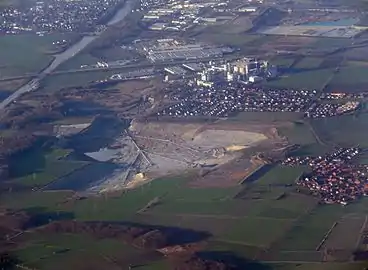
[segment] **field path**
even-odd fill
[[[252,219],[273,220],[288,220],[292,221],[295,219],[285,218],[264,217],[260,216],[242,216],[222,215],[202,214],[189,214],[181,213],[183,214],[167,213],[146,212],[141,212],[143,213],[138,213],[143,215],[160,216],[170,216],[186,218],[187,217],[200,218],[221,219],[233,219],[235,220],[240,219],[244,219],[248,218]]]
[[[355,246],[355,250],[357,250],[359,246],[361,240],[362,234],[363,234],[365,229],[367,225],[368,219],[368,215],[366,215],[365,218],[364,223],[363,223],[361,228],[359,232],[359,233]]]
[[[305,122],[308,126],[308,127],[318,143],[319,144],[325,146],[329,146],[324,142],[323,141],[317,133],[312,125],[309,121],[305,121]]]

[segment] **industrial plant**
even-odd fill
[[[196,80],[197,85],[206,86],[212,87],[214,83],[226,81],[231,82],[237,81],[238,82],[242,82],[246,84],[259,82],[266,78],[276,78],[278,74],[277,71],[277,67],[269,64],[267,60],[260,60],[253,58],[244,58],[236,60],[235,62],[229,62],[218,64],[212,61],[209,63],[209,67],[198,73],[198,77]]]
[[[146,57],[152,63],[172,61],[179,60],[189,60],[211,58],[219,58],[226,54],[233,53],[235,50],[232,48],[224,46],[217,46],[204,43],[187,43],[187,42],[175,39],[160,39],[153,42],[142,42],[136,43],[136,48],[138,52]]]

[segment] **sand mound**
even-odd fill
[[[213,130],[209,129],[202,132],[195,136],[191,143],[192,144],[203,149],[223,148],[230,148],[236,145],[238,149],[243,149],[249,147],[257,142],[267,139],[267,137],[260,133],[251,132],[235,130]]]

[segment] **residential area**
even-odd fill
[[[288,166],[299,166],[301,165],[308,166],[312,169],[312,173],[303,174],[297,182],[298,185],[308,190],[313,194],[319,197],[321,201],[327,204],[331,204],[336,203],[344,205],[351,203],[360,198],[368,195],[368,181],[367,177],[368,173],[368,165],[357,165],[353,163],[354,159],[362,152],[362,149],[356,148],[340,148],[324,156],[312,157],[289,157],[281,164]]]

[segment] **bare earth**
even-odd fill
[[[111,191],[123,188],[132,188],[154,178],[170,174],[177,174],[185,171],[212,166],[211,172],[207,173],[206,177],[201,177],[193,182],[193,186],[232,186],[239,183],[249,172],[253,165],[248,158],[242,158],[246,149],[275,140],[269,136],[264,127],[258,128],[250,126],[246,128],[240,124],[206,124],[171,122],[143,122],[133,121],[128,132],[121,135],[114,144],[114,149],[119,149],[119,155],[114,158],[113,162],[127,165],[125,169],[105,180],[92,190]],[[209,177],[213,181],[208,181]]]

